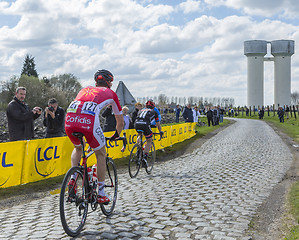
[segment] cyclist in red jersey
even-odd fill
[[[82,132],[85,136],[86,140],[95,152],[97,163],[97,173],[99,188],[98,203],[107,203],[110,201],[109,196],[106,195],[104,191],[104,186],[106,166],[105,159],[106,154],[105,145],[105,137],[100,125],[99,115],[101,110],[107,105],[111,104],[116,120],[116,130],[111,140],[118,138],[124,126],[124,121],[121,107],[116,93],[111,89],[113,78],[113,74],[106,70],[100,70],[95,73],[94,78],[97,87],[92,87],[90,86],[83,89],[79,92],[74,101],[72,101],[67,110],[67,114],[65,120],[65,127],[66,133],[74,145],[74,149],[71,156],[71,162],[72,166],[78,166],[82,154],[82,150],[79,139],[71,134],[74,132]],[[72,185],[72,178],[69,184]],[[74,180],[76,176],[72,176]]]

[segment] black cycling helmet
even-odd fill
[[[113,74],[107,70],[101,69],[103,70],[99,70],[95,73],[94,78],[94,79],[97,83],[98,80],[103,80],[107,82],[108,82],[112,82],[113,80]],[[108,87],[110,85],[107,83]]]
[[[148,100],[146,103],[146,107],[153,109],[155,106],[155,102],[154,104],[153,100]]]

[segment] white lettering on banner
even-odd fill
[[[83,118],[79,116],[74,117],[70,116],[67,116],[66,118],[66,122],[72,122],[86,124],[91,124],[91,120],[85,117]]]

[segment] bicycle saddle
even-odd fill
[[[81,138],[85,135],[83,133],[79,132],[73,132],[72,135],[78,138]]]

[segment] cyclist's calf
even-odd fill
[[[147,153],[149,153],[152,143],[152,139],[154,138],[150,137],[152,138],[146,138],[146,143],[147,141],[144,152]]]
[[[95,151],[95,153],[97,161],[97,175],[99,182],[103,182],[105,180],[106,164],[106,151],[104,147],[100,149]]]

